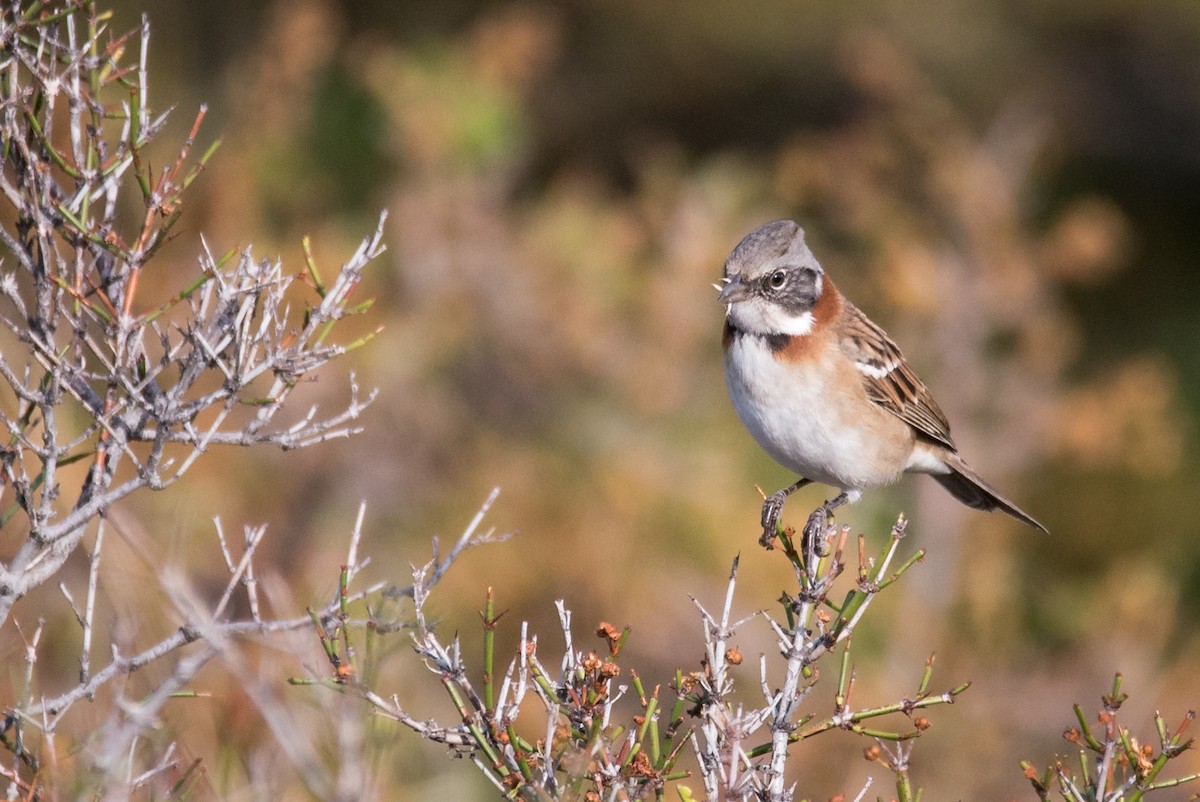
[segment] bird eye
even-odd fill
[[[787,276],[786,272],[782,270],[777,270],[768,277],[768,284],[771,289],[777,290],[782,289],[786,282]]]

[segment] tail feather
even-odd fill
[[[945,464],[951,469],[949,474],[933,474],[933,477],[959,501],[972,508],[986,511],[1001,510],[1019,521],[1048,533],[1046,527],[1006,498],[974,472],[957,454],[951,453],[944,458]]]

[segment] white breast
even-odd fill
[[[778,462],[803,477],[844,489],[865,489],[893,482],[904,468],[912,447],[911,434],[901,421],[870,403],[857,385],[848,388],[837,379],[832,352],[822,353],[805,367],[776,358],[762,337],[743,335],[734,338],[725,354],[725,375],[732,401],[741,420],[761,447]]]

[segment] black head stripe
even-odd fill
[[[800,266],[786,266],[787,280],[783,287],[777,290],[770,289],[770,273],[763,280],[763,293],[767,298],[783,307],[789,314],[799,315],[812,310],[816,304],[821,292],[821,279],[818,273],[811,268]]]

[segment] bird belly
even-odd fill
[[[742,422],[762,448],[779,463],[803,477],[843,489],[867,489],[891,483],[905,470],[913,450],[914,436],[909,426],[868,399],[858,376],[839,374],[839,369],[855,370],[837,358],[835,342],[802,362],[789,361],[772,352],[764,338],[746,335],[733,339],[725,353],[725,374],[733,404]]]

